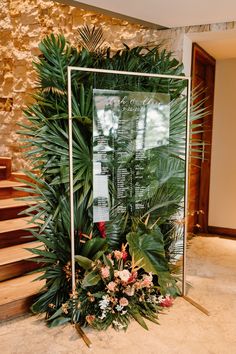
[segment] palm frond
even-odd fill
[[[101,49],[101,48],[104,42],[103,33],[102,29],[103,28],[94,26],[90,28],[88,25],[86,25],[78,29],[78,32],[80,37],[78,40],[78,44],[83,48],[92,53],[98,51],[96,50]]]

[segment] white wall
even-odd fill
[[[223,60],[217,60],[216,65],[215,92],[214,107],[213,130],[212,155],[211,166],[210,189],[209,214],[209,226],[215,226],[236,229],[236,59],[227,59]]]

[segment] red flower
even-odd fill
[[[106,235],[105,222],[98,222],[97,225],[99,231],[102,238],[106,238]]]
[[[126,261],[128,257],[128,253],[126,251],[122,251],[122,258],[124,262]]]
[[[138,273],[137,275],[137,272],[132,272],[131,275],[128,280],[127,283],[131,283],[135,281],[136,281]]]
[[[161,300],[160,305],[160,306],[165,307],[171,307],[173,305],[174,299],[172,297],[168,296],[165,297],[165,298]]]

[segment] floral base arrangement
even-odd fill
[[[167,294],[164,296],[160,294],[160,288],[157,284],[158,280],[151,272],[147,273],[138,265],[143,261],[135,262],[134,257],[129,260],[129,256],[124,245],[121,251],[117,250],[103,255],[101,259],[96,259],[92,260],[83,256],[76,256],[76,261],[81,267],[78,277],[78,286],[76,291],[67,302],[63,303],[60,309],[52,316],[48,320],[51,326],[59,320],[62,322],[73,319],[83,325],[88,325],[98,330],[105,330],[111,326],[116,330],[126,330],[131,320],[135,319],[143,328],[148,329],[144,319],[145,318],[156,323],[158,318],[158,312],[162,311],[164,307],[170,307],[173,303],[174,298]]]

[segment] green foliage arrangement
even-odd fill
[[[43,243],[45,249],[35,248],[30,251],[40,257],[35,260],[44,264],[39,278],[45,280],[45,285],[32,307],[33,313],[45,313],[48,324],[52,326],[71,321],[84,325],[88,324],[98,329],[105,329],[111,325],[116,329],[126,329],[132,317],[147,329],[143,317],[156,322],[158,312],[164,306],[169,306],[178,293],[175,257],[178,250],[175,246],[182,233],[182,225],[175,222],[176,213],[181,212],[184,193],[184,158],[186,121],[186,100],[182,94],[186,87],[184,81],[135,77],[107,75],[95,75],[85,72],[73,72],[72,81],[74,188],[76,275],[77,288],[75,293],[71,294],[70,223],[69,195],[68,120],[67,85],[67,66],[74,66],[177,75],[182,75],[182,65],[168,52],[157,47],[151,48],[140,46],[131,49],[127,46],[111,55],[111,49],[102,47],[102,35],[100,30],[86,27],[80,30],[79,48],[72,47],[62,35],[51,35],[42,40],[39,46],[42,54],[34,65],[38,75],[38,89],[34,97],[36,102],[25,111],[29,123],[23,125],[20,132],[24,137],[26,145],[29,149],[27,155],[33,170],[27,173],[31,180],[25,189],[38,203],[27,210],[32,219],[39,227],[39,231],[32,231],[34,237]],[[105,224],[92,224],[92,150],[93,86],[101,88],[169,93],[171,98],[170,138],[168,147],[159,147],[158,158],[149,166],[154,177],[152,184],[152,194],[146,202],[146,209],[138,213],[131,210],[117,217],[115,210],[111,216],[111,221]],[[112,234],[112,226],[115,222],[119,232]],[[199,116],[200,112],[195,114],[195,118]]]

